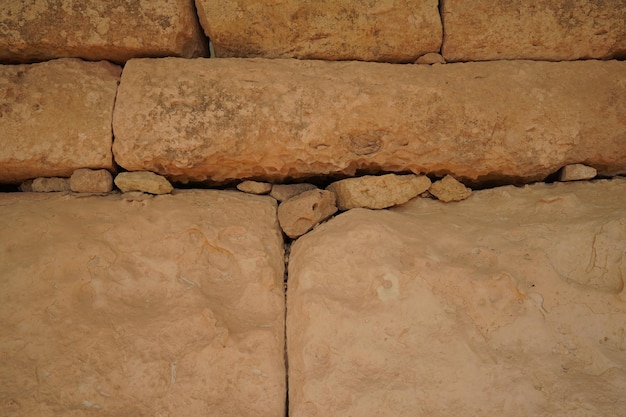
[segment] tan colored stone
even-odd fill
[[[415,0],[383,2],[370,2],[362,0],[337,0],[330,2],[288,0],[275,3],[259,0],[196,0],[199,17],[206,34],[211,40],[217,57],[244,57],[295,58],[333,60],[356,60],[394,62],[412,62],[423,53],[439,51],[442,39],[442,25],[436,0]]]
[[[419,176],[411,174],[405,175],[386,174],[379,176],[366,176],[346,179],[334,182],[327,187],[327,190],[332,191],[337,197],[337,205],[340,210],[346,210],[354,208],[362,208],[381,209],[404,203],[424,192],[429,189],[431,182],[429,178],[425,176]]]
[[[272,190],[272,184],[263,182],[253,181],[243,181],[237,185],[237,189],[243,192],[260,195],[267,194]]]
[[[43,416],[238,416],[273,417],[285,415],[284,309],[282,236],[276,221],[276,202],[270,198],[216,190],[183,190],[174,195],[162,195],[140,202],[124,201],[119,194],[94,197],[24,193],[0,194],[0,295],[0,353],[0,416]]]
[[[428,191],[439,200],[446,202],[460,201],[466,199],[472,194],[472,190],[464,185],[453,177],[447,174],[443,179],[437,181],[431,185]]]
[[[165,194],[173,192],[173,187],[166,178],[149,171],[139,171],[137,172],[124,172],[117,175],[114,180],[115,184],[122,192],[137,191],[153,194]]]
[[[0,39],[0,62],[11,63],[26,63],[62,57],[78,57],[93,61],[106,60],[121,63],[133,57],[146,57],[179,56],[187,58],[207,55],[208,49],[194,9],[193,2],[188,0],[109,0],[105,1],[93,0],[24,0],[4,2],[0,10],[0,26],[3,30]]]
[[[543,0],[530,2],[523,0],[442,0],[441,9],[445,30],[442,54],[448,62],[507,59],[526,59],[556,61],[596,58],[603,59],[626,57],[626,0],[609,1],[601,0],[570,1],[564,0]]]
[[[159,60],[130,60],[125,67],[116,102],[114,118],[115,141],[113,145],[116,162],[128,170],[151,170],[176,181],[226,181],[245,177],[274,182],[324,175],[348,175],[385,172],[408,172],[440,175],[451,174],[467,183],[502,182],[528,182],[541,180],[570,162],[585,161],[606,176],[626,171],[626,84],[622,83],[626,62],[585,61],[556,63],[521,61],[503,61],[432,66],[379,64],[375,63],[247,59],[206,59],[186,60],[167,58]]]
[[[581,164],[570,164],[562,168],[559,174],[560,181],[566,181],[583,180],[590,179],[594,178],[597,174],[597,170],[595,168],[591,167]]]
[[[299,183],[295,184],[274,184],[270,193],[272,197],[279,201],[283,201],[309,190],[318,189],[315,185],[307,183]]]
[[[111,146],[112,140],[111,122],[116,91],[121,69],[109,63],[91,63],[73,59],[62,59],[39,64],[25,65],[0,65],[0,183],[18,183],[30,178],[41,177],[69,177],[77,168],[96,168],[113,169]]]
[[[29,179],[21,183],[19,187],[19,190],[23,192],[31,192],[33,191],[32,187],[33,179]]]
[[[106,170],[77,169],[74,172],[70,178],[70,188],[72,192],[87,193],[107,193],[113,190],[113,179],[111,173]]]
[[[437,53],[429,53],[419,57],[415,62],[415,64],[425,64],[429,65],[438,63],[441,64],[447,63],[446,62],[442,55],[441,55]]]
[[[51,177],[51,178],[44,177],[40,177],[33,180],[30,186],[30,191],[35,192],[51,192],[70,191],[70,182],[68,178]],[[26,186],[25,189],[29,189]]]
[[[545,184],[516,188],[512,186],[475,192],[472,198],[455,204],[442,204],[429,199],[417,199],[391,210],[372,211],[358,208],[341,214],[296,241],[292,247],[289,266],[287,326],[290,417],[318,416],[356,416],[381,415],[399,417],[485,416],[540,417],[579,415],[610,416],[626,409],[626,362],[624,354],[624,324],[626,320],[626,294],[623,281],[626,264],[626,179],[611,181]]]
[[[337,211],[335,194],[329,191],[321,190],[316,189],[304,192],[281,203],[278,207],[278,219],[281,227],[285,234],[292,238],[297,238],[310,230],[319,223],[327,219]]]

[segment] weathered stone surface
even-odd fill
[[[130,0],[109,0],[105,2],[96,0],[27,0],[4,2],[0,10],[0,63],[26,63],[62,57],[78,57],[90,60],[106,60],[120,63],[134,57],[148,57],[177,56],[188,58],[207,55],[208,49],[194,9],[193,1],[188,0],[164,0],[152,1]]]
[[[437,53],[429,53],[419,57],[415,62],[415,64],[429,64],[427,65],[439,63],[440,64],[446,63],[446,62],[442,55],[441,55]]]
[[[559,180],[564,181],[584,180],[593,178],[597,175],[597,171],[595,168],[591,167],[581,164],[571,164],[562,168],[559,174]]]
[[[282,236],[277,224],[275,199],[215,190],[183,190],[174,195],[156,196],[141,202],[124,201],[119,194],[97,197],[20,193],[0,194],[0,356],[0,415],[5,416],[159,416],[242,416],[269,417],[284,416],[285,395],[283,259]]]
[[[464,61],[510,59],[527,59],[556,61],[594,58],[605,59],[609,58],[626,57],[626,0],[607,1],[603,0],[570,1],[566,0],[545,0],[530,2],[523,0],[513,0],[504,2],[499,0],[442,0],[441,5],[442,15],[445,31],[442,52],[447,61]]]
[[[473,198],[448,206],[429,199],[415,199],[400,207],[382,211],[354,209],[330,220],[293,243],[290,259],[287,316],[290,416],[469,416],[606,416],[618,415],[625,409],[626,363],[624,352],[626,245],[626,179],[588,183],[563,183],[475,191]]]
[[[283,201],[302,193],[306,191],[312,190],[317,188],[315,185],[307,183],[299,183],[295,184],[274,184],[270,193],[272,197],[279,201]]]
[[[429,189],[431,182],[429,178],[425,176],[419,176],[411,174],[405,175],[386,174],[379,176],[366,176],[346,179],[334,182],[327,187],[327,190],[332,191],[337,197],[337,205],[339,209],[344,210],[355,208],[362,208],[381,209],[404,203],[424,192]]]
[[[414,0],[371,3],[363,0],[338,0],[331,2],[304,2],[296,0],[289,0],[274,4],[258,0],[196,0],[200,20],[207,36],[211,39],[217,57],[242,57],[297,58],[332,60],[357,60],[391,62],[411,62],[424,53],[439,51],[442,40],[442,25],[436,0]]]
[[[278,220],[282,229],[286,235],[292,238],[299,237],[310,230],[319,223],[327,219],[337,211],[335,194],[329,191],[316,189],[304,192],[281,203],[278,207]]]
[[[109,63],[89,63],[74,59],[62,59],[44,63],[28,65],[0,65],[0,183],[18,183],[34,177],[70,177],[74,170],[80,168],[96,168],[113,169],[111,147],[112,139],[111,122],[116,91],[121,69]]]
[[[74,172],[70,178],[70,188],[72,192],[87,193],[107,193],[113,190],[113,179],[111,173],[106,170],[77,169]]]
[[[30,186],[30,191],[35,192],[51,192],[70,191],[70,182],[68,178],[51,177],[51,178],[44,177],[40,177],[33,180]],[[29,189],[26,186],[25,189]]]
[[[459,201],[466,199],[472,194],[472,190],[464,185],[449,174],[442,179],[432,184],[428,191],[439,200],[446,202]]]
[[[612,61],[548,62],[510,61],[438,65],[395,65],[374,63],[247,59],[206,59],[186,60],[167,58],[159,60],[132,60],[126,65],[117,97],[114,119],[115,141],[113,145],[116,162],[128,170],[151,170],[177,181],[225,181],[235,179],[253,179],[274,182],[319,175],[391,172],[450,174],[465,182],[528,182],[542,179],[567,164],[583,161],[605,175],[626,172],[626,85],[623,81],[626,62]]]
[[[237,189],[243,192],[260,195],[267,194],[272,190],[272,184],[263,182],[253,181],[243,181],[237,185]]]
[[[165,194],[173,192],[173,187],[166,178],[149,171],[139,171],[137,172],[124,172],[117,175],[114,180],[115,184],[122,192],[137,191],[153,194]]]

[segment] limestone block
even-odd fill
[[[317,188],[315,185],[307,183],[299,183],[295,184],[274,184],[270,193],[272,197],[279,201],[283,201],[302,193],[306,191],[312,190]]]
[[[62,59],[33,65],[0,65],[0,183],[18,183],[34,177],[70,177],[76,168],[100,168],[112,170],[113,164],[111,148],[112,138],[111,126],[114,101],[121,68],[105,62],[89,63],[74,59]]]
[[[130,60],[125,67],[117,98],[113,125],[116,140],[113,145],[116,162],[129,171],[150,170],[166,176],[171,180],[221,182],[241,178],[275,182],[325,175],[350,176],[386,172],[450,174],[467,184],[491,182],[529,182],[543,179],[566,164],[584,161],[605,176],[626,171],[626,85],[623,81],[626,62],[581,61],[556,63],[523,61],[505,61],[436,65],[395,65],[378,63],[248,59],[206,59],[186,60],[167,58],[156,60]]]
[[[281,203],[278,207],[278,219],[281,227],[286,235],[292,238],[296,238],[307,232],[319,223],[327,219],[337,211],[335,194],[329,191],[315,189],[304,192]]]
[[[290,254],[287,309],[290,416],[465,416],[551,417],[572,415],[609,416],[626,409],[626,363],[624,349],[626,246],[626,179],[608,181],[544,184],[516,188],[512,186],[474,192],[472,198],[450,205],[427,199],[416,199],[394,209],[375,211],[357,208],[341,214],[294,242]]]
[[[51,177],[51,178],[41,177],[33,180],[30,187],[29,191],[36,192],[53,192],[70,191],[70,182],[68,178]],[[26,186],[25,189],[29,189]]]
[[[570,164],[562,168],[559,174],[560,181],[564,181],[583,180],[590,179],[594,178],[597,174],[597,170],[595,168],[591,167],[581,164]]]
[[[439,200],[445,202],[460,201],[466,199],[472,194],[472,190],[466,187],[460,182],[450,175],[446,175],[444,178],[432,184],[428,191]]]
[[[107,193],[113,190],[113,179],[111,173],[105,170],[77,169],[74,172],[70,178],[70,188],[72,192],[87,193]]]
[[[594,58],[599,59],[622,58],[626,57],[626,0],[607,1],[601,0],[572,1],[566,0],[543,0],[530,2],[523,0],[513,0],[504,2],[499,0],[442,0],[441,9],[445,30],[442,53],[447,61],[465,61],[511,59],[526,59],[556,61]]]
[[[208,48],[194,9],[193,0],[158,0],[152,1],[130,0],[23,0],[4,2],[0,10],[0,63],[26,63],[62,57],[77,57],[89,60],[106,60],[121,63],[133,57],[148,57],[177,56],[188,58],[207,55]]]
[[[337,205],[339,209],[346,210],[359,207],[362,208],[381,209],[404,203],[424,192],[429,189],[431,182],[429,178],[425,176],[419,176],[411,174],[405,175],[386,174],[379,176],[366,176],[346,179],[334,182],[327,187],[327,190],[332,191],[337,197]]]
[[[272,184],[263,182],[253,181],[243,181],[237,185],[237,189],[243,192],[260,195],[267,194],[272,190]]]
[[[394,62],[412,62],[422,54],[439,51],[442,40],[442,25],[436,0],[418,0],[375,2],[360,0],[337,0],[330,2],[306,2],[295,0],[272,2],[260,0],[196,0],[200,20],[206,34],[211,40],[217,57],[244,57],[295,58],[333,60],[356,60]]]
[[[176,416],[239,416],[270,417],[283,416],[285,400],[283,252],[282,236],[276,221],[276,200],[234,192],[212,190],[181,190],[175,195],[156,196],[143,201],[126,201],[118,194],[94,197],[90,196],[12,193],[0,194],[0,323],[0,384],[1,388],[0,415],[5,416]]]
[[[166,178],[149,171],[139,171],[137,172],[124,172],[117,175],[114,180],[115,184],[122,192],[137,191],[153,194],[165,194],[173,192],[173,187]]]

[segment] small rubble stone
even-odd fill
[[[300,183],[296,184],[277,184],[273,185],[270,195],[274,198],[279,201],[283,201],[293,197],[302,193],[306,191],[312,190],[318,188],[314,185],[309,183]]]
[[[430,187],[431,182],[428,177],[411,174],[405,175],[388,174],[379,176],[366,176],[341,180],[328,185],[327,190],[334,192],[337,196],[337,204],[340,210],[345,210],[356,208],[360,208],[381,209],[404,203],[424,192]]]
[[[235,187],[240,191],[252,194],[261,195],[268,194],[272,188],[272,184],[264,182],[250,181],[244,181],[239,184]]]
[[[437,181],[430,186],[429,192],[439,200],[445,202],[461,201],[467,198],[471,195],[472,191],[471,189],[466,187],[460,182],[450,175],[446,175],[443,179]]]
[[[52,178],[41,177],[33,180],[31,187],[32,192],[53,192],[70,191],[70,186],[69,179],[67,178],[52,177]]]
[[[117,175],[115,179],[115,184],[122,192],[133,191],[140,191],[152,194],[166,194],[172,192],[173,188],[169,181],[164,177],[148,171],[139,171],[137,172],[124,172]]]
[[[434,64],[438,63],[442,64],[446,63],[445,59],[444,58],[441,54],[435,53],[427,53],[427,54],[420,56],[415,62],[415,64]]]
[[[559,178],[560,181],[570,181],[592,179],[597,175],[597,171],[595,168],[581,164],[571,164],[563,167],[560,173]]]
[[[21,192],[33,192],[32,186],[33,180],[31,179],[25,181],[20,184],[19,188]]]
[[[112,191],[113,187],[113,179],[111,173],[107,170],[103,169],[97,170],[83,168],[75,170],[70,179],[70,188],[72,192],[85,193],[107,193]]]
[[[335,194],[330,191],[316,189],[307,191],[285,201],[278,206],[278,217],[279,223],[285,234],[291,238],[296,238],[306,233],[319,223],[327,219],[337,211]]]

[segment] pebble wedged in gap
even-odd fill
[[[450,175],[446,175],[443,179],[435,182],[431,185],[428,191],[439,200],[445,202],[451,202],[464,200],[472,194],[472,190],[460,182]]]
[[[107,193],[112,191],[113,187],[113,178],[110,172],[106,170],[77,169],[74,172],[70,178],[70,188],[72,192],[87,193]]]
[[[286,235],[292,238],[297,238],[310,230],[319,223],[327,219],[337,211],[335,194],[329,191],[316,189],[304,192],[282,202],[278,207],[278,219],[281,227]]]
[[[173,192],[173,187],[166,178],[149,171],[138,171],[136,172],[124,172],[117,175],[114,180],[115,184],[122,192],[137,191],[153,194],[165,194]]]
[[[597,171],[595,168],[581,164],[571,164],[563,167],[559,174],[559,181],[568,181],[583,180],[592,179],[597,176]]]

